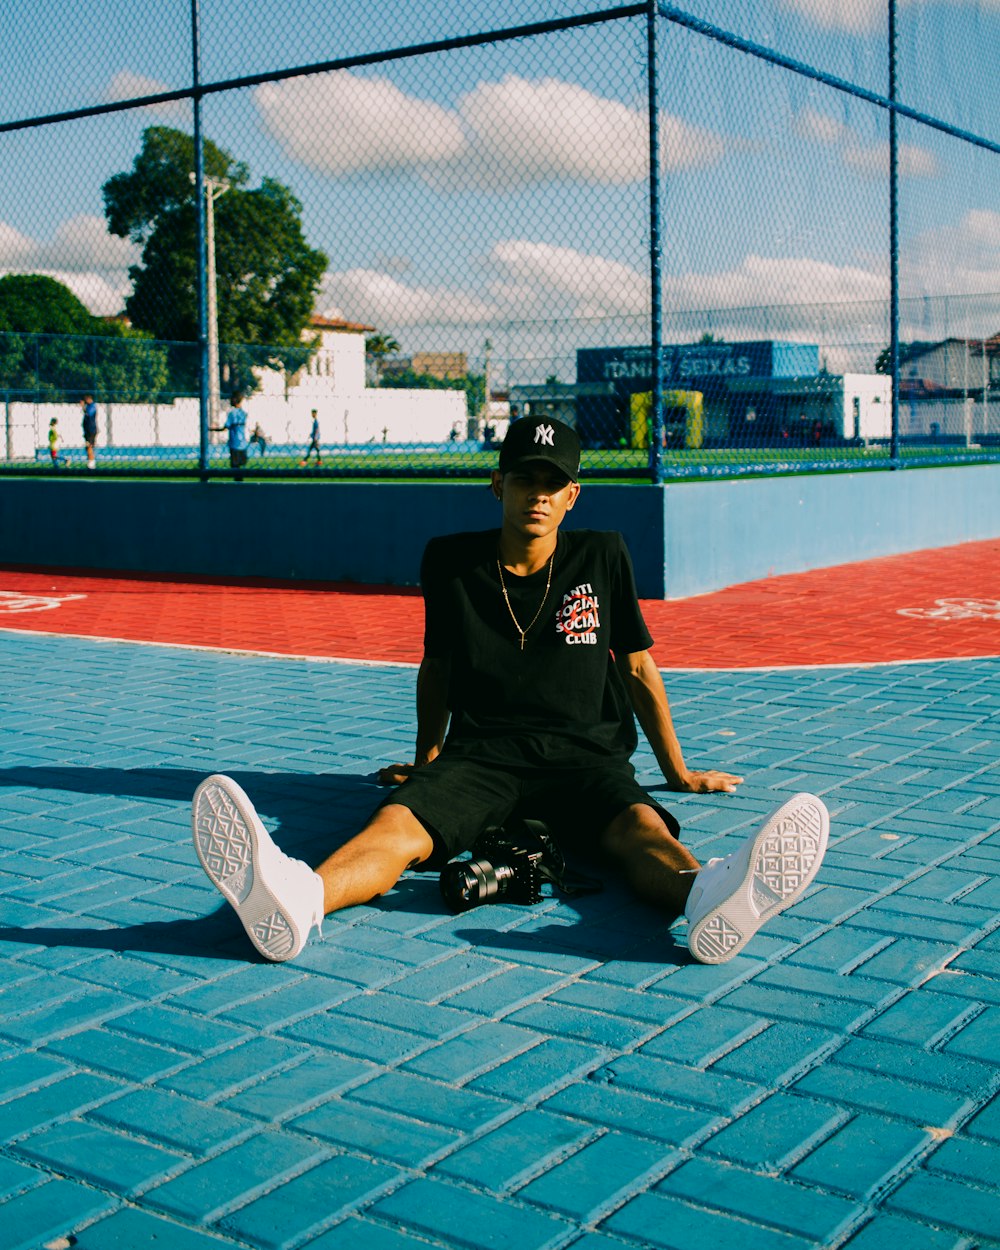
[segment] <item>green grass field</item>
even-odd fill
[[[317,482],[334,477],[370,480],[417,478],[425,480],[485,479],[497,462],[495,449],[461,453],[418,450],[412,452],[360,447],[357,453],[331,452],[325,455],[320,469],[314,462],[302,469],[298,455],[272,453],[264,457],[252,455],[244,471],[248,476],[265,477],[271,474]],[[859,448],[841,447],[732,448],[664,451],[661,462],[665,480],[806,472],[845,472],[891,466],[888,447]],[[122,477],[198,475],[198,461],[189,455],[172,458],[166,448],[161,455],[145,457],[133,451],[117,455],[112,448],[99,451],[98,468]],[[584,450],[581,471],[588,480],[648,482],[648,454],[645,450]],[[957,445],[918,445],[901,448],[901,460],[929,464],[982,463],[1000,460],[1000,447],[968,448]],[[82,476],[88,473],[81,458],[70,458],[57,472],[45,461],[0,462],[0,473]],[[228,458],[215,452],[210,462],[210,471],[228,475]]]

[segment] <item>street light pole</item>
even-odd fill
[[[202,179],[205,201],[207,361],[208,383],[208,405],[209,425],[214,427],[218,423],[220,404],[219,353],[214,204],[217,200],[229,190],[231,185],[228,181],[204,175]],[[196,185],[196,178],[193,173],[190,180]]]
[[[207,322],[210,424],[217,425],[219,419],[220,395],[219,346],[215,242],[215,222],[214,203],[231,188],[228,182],[205,176],[204,181],[206,201],[207,301]]]
[[[206,275],[205,258],[205,198],[203,189],[204,163],[201,116],[200,69],[200,23],[199,0],[191,0],[192,76],[193,94],[192,98],[194,153],[194,168],[190,176],[195,192],[196,232],[196,290],[198,317],[199,438],[199,465],[204,482],[206,478],[209,461],[209,438],[206,320],[207,316],[205,284]]]

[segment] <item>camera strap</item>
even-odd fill
[[[543,855],[538,866],[540,876],[551,883],[563,894],[569,896],[601,892],[604,888],[601,880],[576,871],[567,867],[564,856],[547,825],[541,821],[528,818],[514,817],[499,829],[485,831],[491,834],[498,834],[513,842],[527,844],[534,842]]]

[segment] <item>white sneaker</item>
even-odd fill
[[[826,849],[829,831],[829,813],[820,798],[804,792],[787,801],[742,848],[727,857],[709,860],[697,873],[684,911],[689,922],[688,947],[696,960],[710,965],[725,962],[740,951],[761,925],[798,900],[817,873]]]
[[[227,776],[213,775],[204,780],[195,791],[192,809],[193,840],[199,859],[210,879],[236,911],[256,949],[268,960],[282,961],[294,958],[303,948],[314,925],[320,928],[324,913],[322,880],[306,863],[286,855],[274,843],[242,788]]]

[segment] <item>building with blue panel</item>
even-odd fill
[[[839,380],[821,371],[817,345],[762,340],[745,342],[666,345],[662,348],[663,387],[667,392],[700,392],[704,410],[704,441],[706,445],[741,445],[816,438],[817,429],[830,423],[819,412],[820,400],[824,409]],[[577,353],[577,382],[580,392],[576,407],[577,424],[585,446],[629,446],[633,440],[631,396],[651,391],[653,357],[648,345],[579,349]],[[672,430],[668,411],[667,441],[683,442],[680,434]],[[832,427],[819,432],[828,437],[835,433]]]

